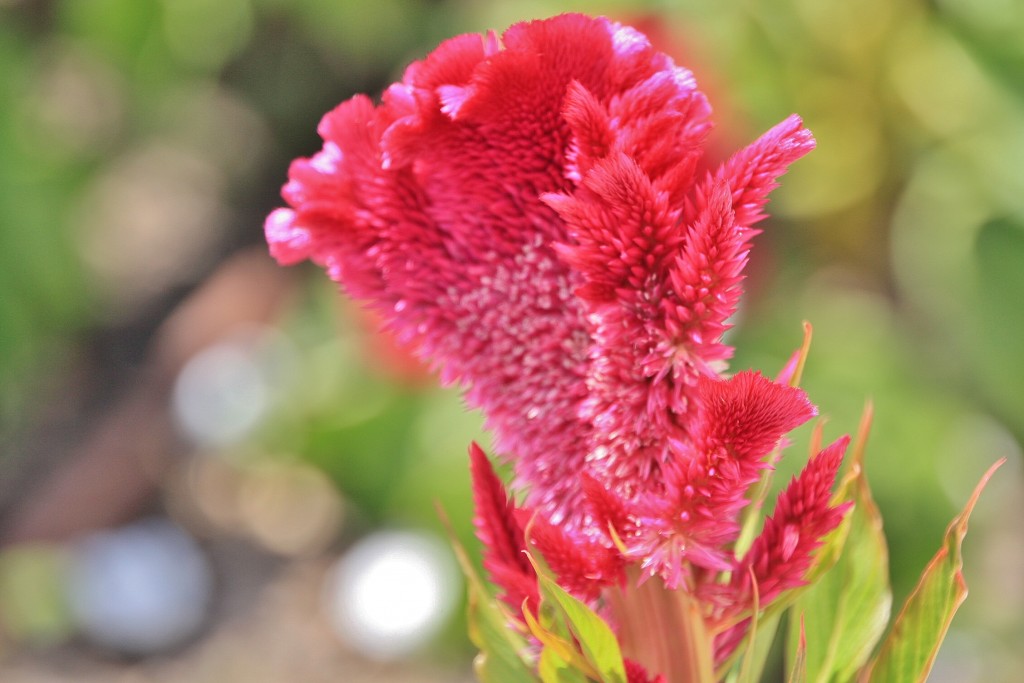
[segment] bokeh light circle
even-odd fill
[[[209,563],[197,544],[179,528],[164,519],[149,519],[115,530],[94,533],[83,540],[75,550],[69,578],[70,606],[75,619],[86,638],[99,646],[127,655],[150,655],[177,646],[196,634],[204,622],[212,596],[213,578]]]
[[[324,598],[328,617],[338,637],[369,658],[386,661],[406,656],[429,641],[443,626],[455,606],[460,586],[460,579],[448,548],[434,537],[414,532],[386,531],[370,535],[353,546],[332,568],[327,579]]]

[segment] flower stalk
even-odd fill
[[[648,671],[661,673],[667,681],[694,683],[715,680],[712,656],[712,638],[698,604],[684,591],[670,591],[657,581],[640,581],[636,575],[628,578],[623,586],[609,589],[606,596],[612,622],[618,625],[618,637],[624,656],[641,665]],[[651,634],[673,634],[671,638],[652,638]]]

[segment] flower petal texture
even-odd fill
[[[528,502],[557,519],[581,517],[583,497],[576,483],[585,470],[618,480],[622,494],[635,495],[628,482],[649,479],[671,456],[672,442],[686,437],[698,377],[716,375],[714,363],[731,355],[720,339],[738,299],[751,230],[778,175],[813,146],[813,139],[793,116],[703,179],[696,178],[711,110],[691,73],[652,48],[641,33],[606,20],[571,14],[513,26],[501,37],[465,35],[446,41],[387,90],[379,107],[359,95],[327,114],[319,126],[324,149],[293,164],[283,194],[291,208],[277,210],[267,219],[266,232],[273,255],[285,264],[307,258],[319,263],[354,296],[367,302],[450,381],[464,384],[470,404],[483,408],[500,454],[514,459],[518,483],[528,486]]]

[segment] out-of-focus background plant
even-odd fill
[[[972,595],[954,623],[931,680],[1015,682],[1024,668],[1024,343],[1024,4],[999,0],[825,2],[808,0],[558,3],[549,1],[357,0],[0,0],[0,677],[5,681],[442,681],[470,679],[460,606],[462,589],[432,504],[439,499],[467,540],[471,521],[466,446],[480,434],[480,420],[401,351],[373,333],[374,321],[342,300],[319,271],[274,267],[262,246],[262,217],[276,204],[288,160],[319,148],[314,125],[325,111],[356,92],[375,93],[445,37],[570,10],[599,12],[641,27],[696,74],[716,109],[722,148],[732,149],[795,110],[815,133],[819,147],[785,177],[759,241],[734,342],[740,352],[733,365],[775,371],[799,342],[801,319],[814,322],[815,339],[803,384],[829,419],[828,433],[852,431],[866,397],[875,401],[875,423],[866,461],[890,539],[896,604],[900,604],[979,474],[999,456],[1009,458],[976,510],[965,553]]]

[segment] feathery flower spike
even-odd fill
[[[716,376],[717,363],[732,353],[720,340],[736,304],[751,230],[778,175],[814,145],[809,132],[792,116],[703,180],[695,177],[711,110],[690,73],[653,49],[641,33],[606,20],[571,14],[513,26],[501,37],[464,35],[445,42],[386,91],[380,107],[359,95],[326,115],[318,128],[325,145],[315,156],[293,162],[283,194],[290,207],[272,212],[265,227],[272,254],[285,264],[308,258],[320,264],[354,296],[368,302],[397,334],[442,371],[443,380],[465,385],[469,402],[485,411],[499,454],[514,461],[517,484],[528,489],[527,503],[576,528],[584,519],[578,475],[593,470],[629,499],[646,489],[679,440],[685,440],[698,376]]]
[[[702,172],[711,109],[691,73],[657,51],[635,30],[602,18],[568,14],[513,26],[501,35],[463,35],[445,42],[387,89],[379,106],[358,95],[326,115],[319,126],[323,150],[293,163],[283,195],[289,206],[269,215],[265,232],[273,255],[284,264],[312,259],[353,296],[369,304],[392,331],[440,371],[443,382],[463,385],[469,403],[484,410],[499,455],[514,465],[515,485],[526,492],[522,509],[515,507],[482,450],[474,444],[470,453],[478,535],[486,547],[484,564],[510,606],[535,609],[539,596],[536,571],[523,551],[539,551],[565,590],[597,607],[619,604],[631,624],[629,596],[688,593],[665,618],[734,622],[748,612],[755,580],[762,605],[800,583],[821,537],[838,524],[844,508],[830,507],[828,495],[845,443],[825,449],[781,497],[775,514],[744,558],[734,556],[741,508],[784,435],[817,413],[802,391],[754,373],[722,374],[733,350],[721,340],[739,300],[749,250],[769,194],[789,165],[814,147],[814,139],[793,115],[711,172]],[[680,667],[646,651],[625,656],[629,682],[665,681],[660,672]],[[743,634],[743,623],[719,637],[719,651]],[[639,576],[662,584],[637,592]]]

